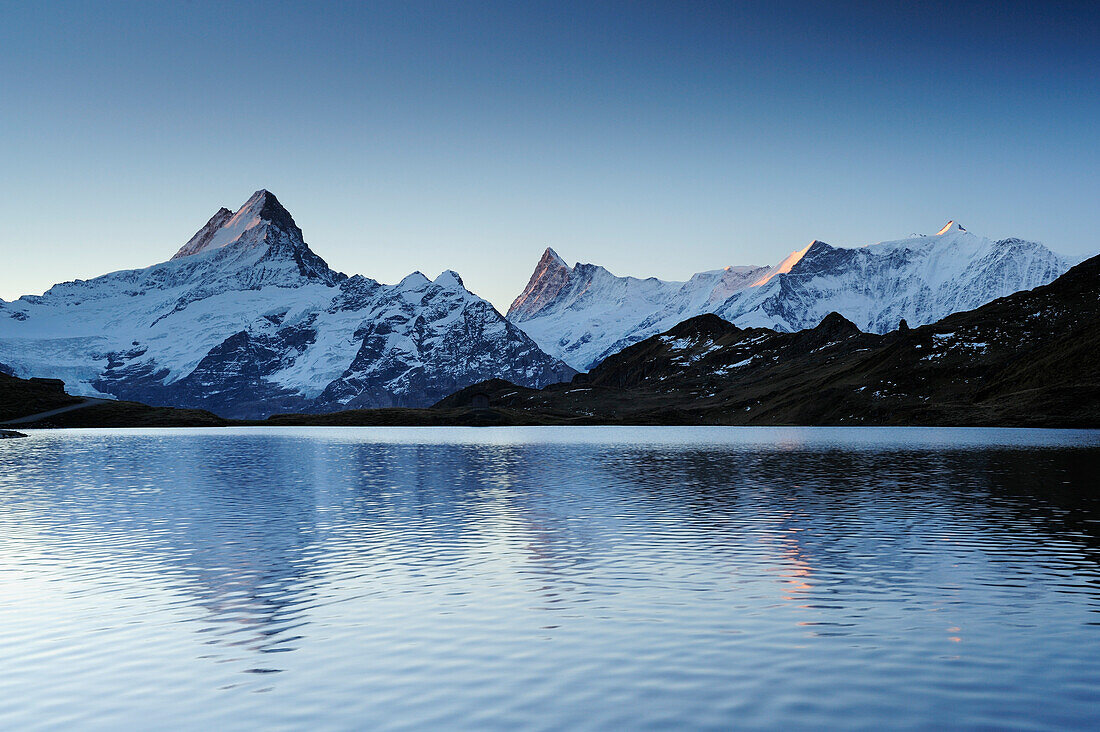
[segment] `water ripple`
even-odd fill
[[[305,429],[54,431],[0,444],[0,726],[7,728],[218,727],[553,729],[943,727],[1096,728],[1100,719],[1100,495],[1096,488],[1100,432],[1022,430],[550,428],[546,429]]]

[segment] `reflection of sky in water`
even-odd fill
[[[1091,433],[974,431],[661,430],[313,430],[38,434],[0,449],[0,720],[7,726],[72,722],[247,726],[263,725],[634,726],[679,721],[693,726],[760,725],[1001,724],[1022,719],[1053,726],[1087,722],[1099,697],[1097,508],[1093,474],[1100,437]]]

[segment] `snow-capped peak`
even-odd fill
[[[225,208],[220,209],[171,259],[177,259],[221,248],[239,242],[246,232],[265,224],[271,224],[288,233],[293,232],[300,233],[291,216],[274,195],[265,189],[257,190],[234,214]]]
[[[554,299],[568,282],[572,271],[561,257],[552,248],[547,247],[539,261],[525,289],[512,303],[508,312],[508,317],[521,318],[525,315],[532,315]]]
[[[439,274],[432,283],[445,289],[465,289],[464,284],[458,273],[452,270],[445,270]]]
[[[275,411],[325,411],[356,407],[428,406],[455,390],[489,378],[501,378],[532,388],[571,378],[575,371],[547,354],[487,302],[465,289],[457,272],[443,271],[433,283],[418,271],[392,286],[359,276],[351,278],[334,271],[305,244],[301,230],[271,192],[259,190],[236,213],[221,208],[172,261],[54,286],[43,295],[27,297],[14,307],[0,302],[0,363],[19,374],[62,378],[76,393],[206,409],[233,416],[265,416]]]
[[[508,317],[547,351],[579,369],[588,369],[613,353],[691,317],[710,311],[741,327],[765,327],[788,332],[814,326],[832,310],[840,313],[865,331],[886,332],[905,319],[910,326],[933,322],[951,313],[974,308],[999,297],[1050,282],[1069,267],[1069,262],[1037,243],[1014,240],[993,241],[973,234],[952,221],[935,236],[918,236],[856,248],[838,248],[817,240],[771,267],[737,267],[698,273],[685,283],[617,277],[592,264],[568,268],[556,263],[552,250],[545,253],[527,287],[509,310]]]
[[[938,236],[956,232],[966,232],[965,228],[958,224],[954,220],[950,220],[935,234]]]
[[[752,288],[765,284],[776,276],[789,273],[796,264],[803,259],[809,250],[816,245],[824,245],[824,242],[815,239],[811,244],[800,250],[794,251],[778,264],[774,267],[767,270],[764,275],[751,284]]]
[[[424,274],[418,271],[414,271],[402,279],[397,285],[398,290],[417,290],[427,285],[430,281]]]
[[[568,267],[567,263],[551,247],[547,247],[540,260],[539,264],[555,265],[563,267]]]

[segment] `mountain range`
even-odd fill
[[[321,414],[278,414],[261,421],[233,422],[203,410],[152,406],[128,401],[74,398],[63,391],[61,382],[45,379],[23,380],[0,373],[0,427],[99,427],[214,426],[232,424],[295,425],[399,425],[678,424],[929,425],[1098,427],[1100,417],[1100,255],[1079,264],[1048,285],[1017,293],[919,328],[902,327],[884,334],[862,332],[844,316],[830,312],[815,326],[793,332],[735,325],[711,313],[693,317],[607,358],[589,372],[576,374],[571,381],[535,389],[496,378],[465,387],[430,408],[351,409]]]
[[[545,251],[524,291],[513,301],[507,316],[547,352],[584,372],[624,348],[697,315],[711,312],[742,327],[764,327],[788,333],[816,325],[830,312],[838,312],[865,332],[884,333],[896,328],[903,319],[911,326],[926,325],[955,312],[970,310],[1007,294],[1047,284],[1070,268],[1072,262],[1037,243],[1014,238],[995,241],[973,234],[951,221],[933,236],[920,235],[858,248],[838,248],[816,240],[774,266],[738,266],[698,273],[685,282],[615,276],[601,266],[579,263],[570,268],[551,248]]]
[[[595,424],[979,425],[1089,427],[1100,426],[1100,259],[1099,255],[1077,265],[1052,283],[997,299],[973,310],[955,313],[916,329],[903,326],[883,334],[863,332],[846,317],[832,311],[813,326],[790,333],[762,327],[741,327],[712,314],[698,315],[611,355],[587,373],[578,374],[571,382],[535,390],[497,380],[475,385],[446,398],[437,406],[453,410],[469,406],[477,394],[513,423],[536,417],[545,422]]]
[[[445,271],[432,280],[415,271],[393,286],[335,271],[305,243],[302,231],[272,193],[260,189],[236,211],[222,208],[167,262],[56,285],[43,294],[0,303],[0,371],[16,376],[62,379],[70,394],[208,411],[227,418],[255,419],[286,412],[313,414],[355,409],[426,407],[470,385],[496,378],[530,390],[568,381],[578,372],[603,366],[630,347],[702,314],[711,314],[740,328],[788,334],[812,329],[834,311],[859,332],[885,334],[904,321],[915,327],[1051,282],[1072,263],[1037,243],[1018,239],[988,240],[951,222],[937,233],[848,250],[815,241],[773,266],[738,266],[698,273],[685,282],[619,277],[594,264],[567,265],[551,248],[544,253],[528,283],[505,315],[466,288],[457,272]]]
[[[534,387],[570,378],[575,370],[545,352],[487,302],[467,290],[457,272],[445,271],[432,281],[417,271],[393,286],[333,271],[304,241],[302,231],[272,193],[260,189],[237,212],[221,209],[169,260],[143,269],[127,270],[56,285],[43,294],[0,303],[0,369],[14,375],[63,379],[71,394],[104,396],[165,406],[205,409],[228,417],[261,417],[280,411],[321,412],[355,407],[426,406],[466,385],[495,377]]]

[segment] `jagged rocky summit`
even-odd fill
[[[360,407],[427,406],[461,387],[494,377],[536,388],[572,377],[575,370],[545,352],[484,300],[467,290],[458,274],[447,270],[432,281],[417,271],[394,286],[336,272],[309,248],[290,214],[269,191],[260,190],[235,212],[222,208],[166,263],[56,285],[44,294],[0,303],[0,369],[15,375],[62,378],[71,394],[107,396],[159,405],[207,409],[227,417],[260,417],[283,411],[321,412]]]
[[[601,266],[579,263],[570,268],[551,248],[546,250],[528,284],[509,309],[508,317],[548,352],[580,370],[588,370],[612,354],[698,314],[713,313],[742,327],[763,327],[788,333],[815,326],[830,312],[838,312],[866,332],[883,333],[895,329],[903,318],[911,328],[934,322],[952,313],[972,309],[998,298],[1049,283],[1070,268],[1072,262],[1037,243],[1014,238],[995,241],[971,233],[952,221],[933,236],[920,235],[858,248],[838,248],[816,240],[772,267],[740,266],[698,273],[685,282],[615,276]]]

